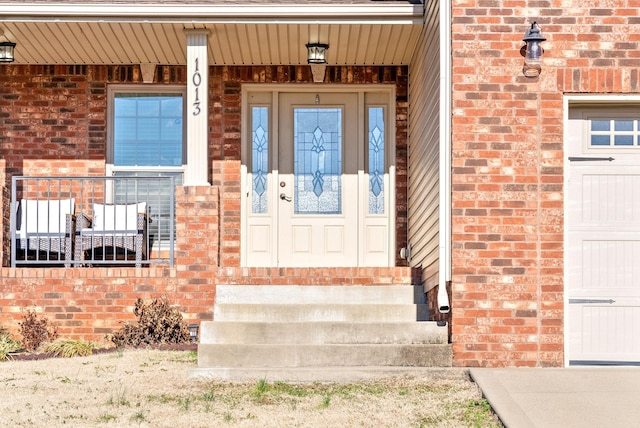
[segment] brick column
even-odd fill
[[[226,160],[224,161],[214,161],[212,165],[213,176],[212,183],[219,186],[220,191],[220,267],[236,267],[240,266],[240,231],[241,213],[240,200],[241,196],[240,187],[240,160]]]
[[[176,266],[181,273],[181,277],[185,277],[185,272],[193,272],[192,277],[210,276],[213,271],[212,267],[217,267],[219,262],[219,201],[218,188],[209,186],[177,186],[176,191]]]

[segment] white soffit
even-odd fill
[[[186,64],[186,39],[184,29],[206,28],[210,30],[209,61],[210,65],[289,65],[306,64],[306,42],[329,43],[328,65],[405,65],[409,63],[421,28],[423,6],[402,2],[370,2],[366,4],[348,4],[336,3],[318,4],[222,5],[164,4],[115,4],[95,3],[87,4],[13,3],[0,3],[0,37],[16,42],[16,63],[39,64]]]

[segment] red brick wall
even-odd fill
[[[463,366],[558,366],[563,364],[563,93],[635,93],[640,89],[639,66],[640,1],[609,0],[603,9],[598,2],[573,2],[573,8],[560,0],[530,1],[462,0],[454,2],[452,10],[453,78],[453,249],[452,323],[455,365]],[[532,79],[522,76],[521,38],[535,19],[549,41],[544,42],[545,55],[541,77]]]

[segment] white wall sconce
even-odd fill
[[[17,44],[12,42],[6,41],[2,41],[4,42],[0,42],[0,63],[9,63],[15,60],[14,54],[14,50],[16,45]]]
[[[329,47],[329,44],[315,43],[306,43],[307,53],[307,61],[311,67],[314,83],[319,83],[323,82],[327,63],[326,56],[326,51]]]
[[[542,36],[540,27],[535,20],[525,34],[524,38],[522,40],[526,43],[524,56],[525,58],[523,69],[523,74],[527,77],[538,77],[541,72],[543,49],[540,43],[547,39]]]

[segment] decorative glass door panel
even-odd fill
[[[357,170],[358,154],[357,127],[345,127],[346,123],[357,123],[357,94],[333,93],[335,94],[280,94],[278,167],[279,171],[278,230],[278,265],[283,266],[357,266],[358,218],[358,174]]]
[[[294,108],[294,176],[294,207],[295,214],[341,214],[342,146],[342,108]]]

